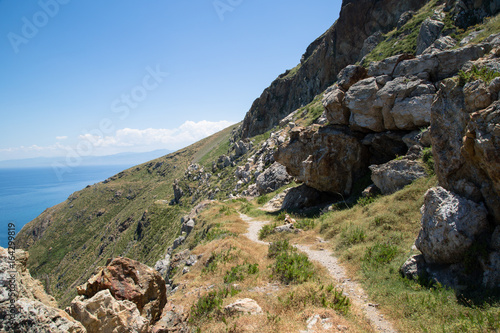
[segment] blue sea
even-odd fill
[[[51,167],[37,168],[7,169],[0,169],[0,246],[7,247],[8,241],[8,223],[14,223],[16,228],[16,233],[20,231],[23,226],[38,216],[47,208],[53,206],[66,200],[68,196],[74,192],[82,189],[89,185],[102,181],[132,166],[133,165],[113,165],[109,166],[84,166],[72,168],[70,173],[65,173],[61,181]]]

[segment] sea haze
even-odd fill
[[[107,166],[83,166],[71,168],[71,172],[65,173],[61,182],[54,169],[50,167],[28,168],[20,168],[14,169],[8,168],[0,169],[0,205],[1,209],[0,226],[0,246],[6,247],[8,243],[8,223],[13,222],[16,227],[16,233],[20,231],[22,227],[42,213],[46,208],[51,207],[66,200],[70,194],[91,185],[104,180],[134,165],[109,165]]]

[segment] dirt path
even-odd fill
[[[343,267],[338,263],[338,259],[334,257],[331,251],[325,250],[320,251],[316,250],[312,250],[308,245],[293,245],[298,249],[307,254],[310,260],[318,262],[327,269],[332,277],[338,282],[338,286],[343,288],[344,292],[357,307],[361,308],[365,315],[377,332],[392,333],[398,332],[392,326],[377,309],[377,304],[370,303],[367,294],[359,284],[348,277]],[[269,221],[259,221],[246,215],[240,213],[241,219],[249,224],[248,231],[244,236],[255,242],[262,244],[269,244],[258,239],[259,230]]]

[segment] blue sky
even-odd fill
[[[104,1],[48,0],[33,1],[0,0],[0,107],[2,118],[0,130],[0,160],[45,156],[92,155],[105,155],[128,151],[150,151],[156,149],[178,149],[243,119],[251,104],[278,75],[298,64],[307,46],[331,26],[339,15],[341,1],[323,0],[303,1],[287,0],[146,0],[108,0]]]

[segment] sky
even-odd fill
[[[242,120],[254,101],[279,74],[296,66],[308,45],[327,30],[338,18],[341,0],[109,0],[38,0],[0,0],[0,161],[25,158],[62,156],[70,163],[88,155],[107,155],[125,152],[141,152],[159,149],[179,149]]]

